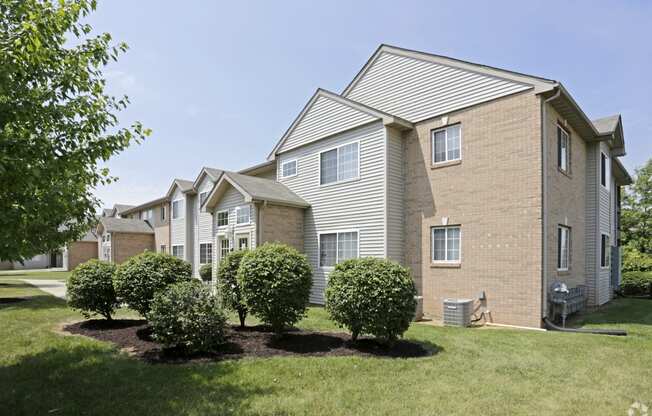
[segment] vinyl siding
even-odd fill
[[[318,263],[318,233],[357,229],[359,233],[359,257],[385,257],[385,246],[384,235],[386,206],[384,202],[385,180],[385,131],[382,123],[378,122],[370,125],[360,127],[280,155],[278,162],[279,170],[284,160],[297,159],[297,176],[278,179],[312,206],[304,212],[304,249],[313,269],[313,285],[310,301],[316,303],[323,303],[328,270],[320,269]],[[358,180],[324,186],[319,185],[320,159],[320,152],[336,146],[359,141],[360,168]]]
[[[211,213],[200,211],[199,200],[199,195],[203,192],[210,192],[214,184],[206,174],[197,187],[196,203],[194,209],[194,217],[198,219],[195,223],[193,256],[195,265],[193,273],[197,277],[199,276],[200,256],[200,244],[208,243],[212,243],[214,233],[213,232],[213,221]]]
[[[218,236],[222,236],[226,235],[228,230],[232,229],[236,238],[240,234],[245,234],[249,236],[249,240],[250,248],[256,248],[256,230],[257,210],[255,204],[248,204],[251,206],[250,217],[250,224],[246,225],[236,225],[236,207],[247,205],[242,194],[233,187],[229,187],[220,200],[213,212],[213,238],[214,246],[213,255],[216,262],[219,261],[219,245],[214,237]],[[217,212],[225,210],[229,210],[229,226],[217,227]]]
[[[314,141],[373,121],[375,118],[367,114],[332,100],[320,95],[303,116],[277,152],[282,153]]]
[[[363,77],[346,96],[348,98],[413,122],[417,122],[453,111],[531,88],[531,86],[490,76],[404,56],[383,52],[368,70]]]
[[[391,128],[387,128],[387,143],[386,147],[387,151],[387,214],[387,257],[400,263],[405,265],[405,255],[404,251],[405,243],[404,237],[405,223],[405,207],[404,198],[405,194],[404,171],[404,156],[403,141],[400,132]]]
[[[599,183],[600,173],[599,169],[600,163],[600,154],[598,154],[598,169],[599,209],[599,227],[600,233],[597,240],[599,244],[598,247],[598,259],[600,259],[600,252],[601,234],[604,233],[610,235],[610,244],[613,244],[611,237],[611,219],[612,215],[611,208],[611,196],[613,192],[612,178],[607,176],[607,182],[611,188],[607,189]],[[597,301],[599,305],[606,303],[611,299],[610,276],[611,271],[607,268],[603,268],[598,265],[598,296]],[[611,161],[611,156],[610,151],[605,142],[600,142],[600,151],[604,153],[609,158],[608,163],[610,167]]]
[[[187,217],[186,226],[185,251],[185,260],[191,263],[193,269],[193,273],[195,272],[197,263],[194,261],[195,231],[197,220],[197,204],[198,196],[186,194],[186,219]]]
[[[600,238],[598,231],[598,217],[599,215],[598,206],[599,166],[599,145],[594,143],[589,145],[587,156],[586,189],[586,233],[585,237],[586,259],[585,266],[587,279],[586,282],[590,305],[596,305],[598,296],[597,275],[599,264]]]
[[[179,245],[185,245],[186,237],[186,215],[182,218],[172,219],[172,203],[177,200],[182,199],[185,201],[185,197],[183,193],[177,187],[171,198],[170,203],[170,246]],[[172,253],[172,247],[170,247],[168,252]],[[184,248],[185,253],[186,248]]]

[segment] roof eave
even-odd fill
[[[310,204],[306,203],[293,202],[284,200],[279,200],[271,198],[252,198],[250,202],[268,203],[272,204],[305,209],[310,207]]]

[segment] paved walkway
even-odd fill
[[[35,279],[23,279],[21,280],[37,288],[54,296],[58,297],[62,299],[66,299],[66,287],[65,282],[57,280]]]

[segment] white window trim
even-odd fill
[[[357,241],[356,250],[357,256],[354,258],[360,258],[360,233],[359,229],[343,229],[345,230],[326,231],[318,233],[317,260],[317,265],[319,269],[329,271],[333,270],[335,266],[321,266],[321,236],[327,234],[336,234],[336,251],[335,255],[336,261],[336,265],[338,264],[339,250],[339,233],[357,233]]]
[[[208,198],[209,194],[209,191],[202,191],[204,192],[200,192],[197,199],[198,202],[197,207],[198,211],[201,211],[201,207],[202,205],[201,200],[201,196],[202,194],[206,194],[206,198]]]
[[[611,169],[610,165],[611,161],[609,156],[603,151],[600,151],[601,155],[599,163],[598,175],[598,179],[602,188],[610,192],[611,174]],[[603,154],[605,158],[605,185],[602,184],[602,158]]]
[[[161,206],[161,210],[160,217],[161,221],[165,221],[166,219],[166,206],[164,205]]]
[[[180,210],[180,216],[175,218],[174,217],[174,203],[177,202],[184,201],[184,198],[180,198],[180,199],[173,200],[171,204],[171,219],[184,219],[185,217],[185,203],[183,209]]]
[[[252,249],[252,243],[251,232],[246,232],[244,233],[236,233],[235,232],[233,245],[234,245],[233,249],[236,250],[240,250],[239,241],[240,238],[247,238],[248,245],[247,249],[249,250]]]
[[[244,226],[249,225],[251,224],[251,220],[252,212],[251,205],[243,205],[235,208],[235,226]],[[244,223],[238,223],[238,213],[241,209],[245,208],[248,207],[249,209],[249,218],[248,222]]]
[[[180,258],[185,260],[185,248],[184,244],[176,244],[171,246],[171,253],[169,253],[175,257]],[[183,249],[183,255],[182,257],[178,257],[174,254],[175,250],[173,249],[176,247],[182,247]]]
[[[566,272],[570,270],[571,252],[570,239],[571,241],[571,227],[566,226],[562,225],[558,225],[558,236],[559,234],[559,230],[568,230],[568,236],[566,244],[567,244],[568,255],[567,258],[567,267],[557,267],[557,271],[562,272]],[[558,264],[562,263],[561,262],[559,258],[558,259]],[[559,257],[561,256],[561,251],[560,253],[559,251],[558,256]],[[557,242],[559,248],[559,246],[560,242]]]
[[[611,267],[611,237],[609,233],[600,232],[600,237],[600,269],[603,270],[609,270]],[[604,253],[609,259],[608,264],[605,266],[602,265],[603,261],[602,250],[602,236],[606,236],[608,239],[607,245],[605,248],[605,253]]]
[[[570,132],[558,123],[557,124],[557,128],[564,132],[565,133],[567,137],[566,146],[566,168],[559,166],[559,160],[557,161],[558,167],[561,171],[568,174],[570,171],[570,155],[571,137]],[[561,145],[558,141],[557,146]]]
[[[323,150],[319,152],[317,161],[318,167],[318,187],[327,187],[336,185],[344,183],[352,182],[360,180],[361,174],[360,170],[361,150],[361,140],[356,140],[328,148]],[[337,180],[333,182],[326,184],[321,184],[321,154],[346,146],[350,145],[356,143],[357,143],[358,147],[357,170],[357,176],[355,177],[343,180]],[[339,149],[338,151],[338,163],[339,161]],[[339,165],[337,174],[339,175]]]
[[[462,122],[458,123],[455,123],[438,128],[431,131],[430,143],[431,145],[431,162],[432,166],[435,166],[457,161],[461,161],[463,157],[463,153],[462,142],[463,138],[462,127]],[[461,126],[460,127],[459,132],[460,154],[459,158],[455,159],[448,159],[448,150],[447,129],[457,125]],[[435,134],[440,131],[446,131],[445,148],[446,160],[435,162],[435,146],[434,142]]]
[[[213,251],[212,253],[213,247],[213,243],[211,242],[200,242],[199,245],[199,264],[201,265],[210,264],[212,263]],[[207,262],[202,263],[201,260],[201,246],[203,245],[211,245],[211,253],[209,261]]]
[[[461,264],[462,260],[462,225],[448,225],[446,226],[432,226],[430,233],[430,244],[431,248],[430,252],[431,256],[430,258],[431,264],[452,264],[454,265]],[[447,229],[449,228],[458,228],[460,232],[459,233],[459,260],[434,260],[434,229]],[[448,251],[448,237],[446,231],[446,236],[445,240],[444,251],[447,257]]]
[[[282,163],[280,171],[281,175],[280,175],[283,179],[287,178],[296,177],[298,174],[298,159],[291,159]],[[295,163],[295,172],[293,175],[289,175],[285,176],[284,173],[284,166],[290,163]]]
[[[224,227],[228,227],[230,222],[229,219],[229,210],[227,209],[225,210],[221,210],[216,212],[216,227],[222,228]],[[227,215],[227,224],[225,225],[219,225],[219,214],[222,213],[226,213]]]

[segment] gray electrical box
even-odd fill
[[[471,316],[473,312],[473,299],[444,299],[443,306],[443,321],[444,325],[458,326],[462,326],[466,327],[471,325]]]

